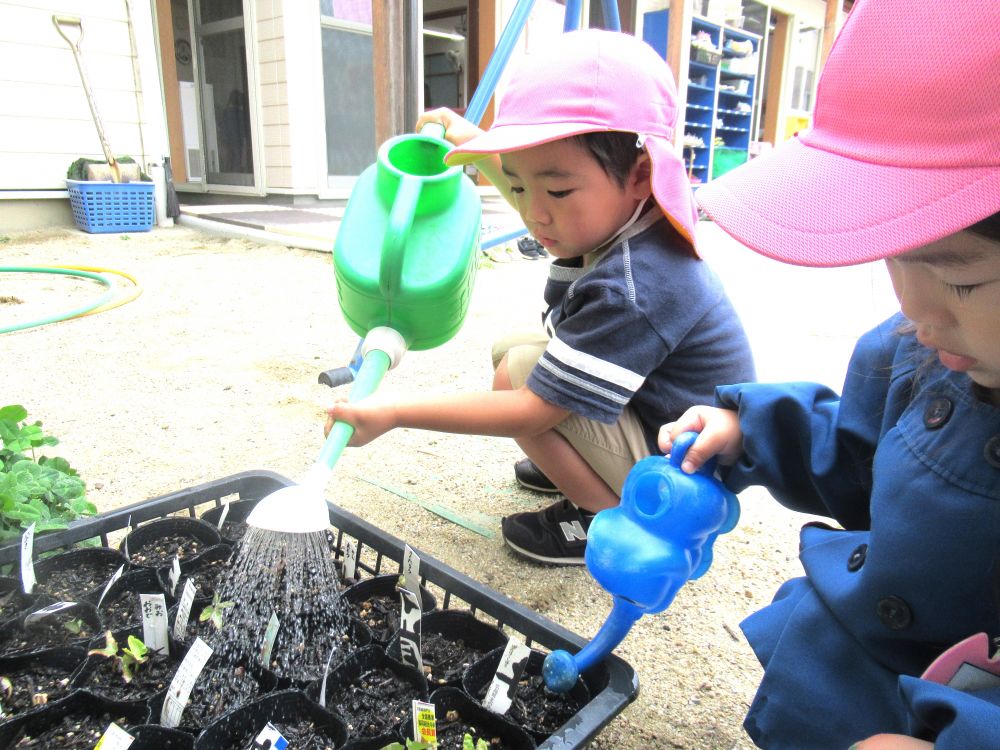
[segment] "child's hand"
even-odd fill
[[[742,453],[742,432],[740,428],[738,415],[735,411],[707,406],[696,406],[687,410],[677,421],[661,426],[658,437],[658,445],[665,454],[669,453],[673,444],[673,440],[683,432],[692,431],[700,434],[687,450],[680,468],[687,473],[693,473],[714,456],[718,456],[719,464],[732,465]]]
[[[354,432],[348,445],[355,447],[363,446],[395,427],[394,418],[394,410],[386,405],[381,405],[371,398],[357,402],[339,401],[326,411],[328,415],[324,428],[324,434],[328,436],[336,420],[346,422],[354,427]]]
[[[452,145],[459,146],[485,132],[473,124],[448,108],[438,108],[423,113],[417,121],[415,131],[419,133],[422,127],[429,123],[437,123],[443,125],[445,129],[445,137]]]
[[[872,737],[851,746],[850,750],[933,750],[933,743],[924,741],[901,735],[880,734]]]

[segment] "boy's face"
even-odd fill
[[[918,341],[936,351],[942,364],[949,369],[967,373],[974,382],[993,391],[993,402],[1000,405],[1000,243],[970,232],[961,231],[886,261],[895,292],[905,316],[916,325]]]
[[[530,232],[554,257],[566,259],[581,256],[600,246],[628,221],[641,201],[651,194],[647,156],[641,157],[622,187],[605,172],[599,163],[581,143],[563,139],[522,150],[501,154],[503,173],[509,179],[516,207]]]

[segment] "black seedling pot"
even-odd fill
[[[272,668],[279,678],[277,688],[281,690],[292,688],[302,690],[317,680],[318,676],[322,675],[325,666],[321,665],[306,669],[296,674],[289,674],[281,671],[281,666],[274,663],[275,656],[286,646],[280,630],[272,654]],[[348,622],[347,639],[333,657],[332,664],[336,665],[348,658],[353,654],[372,645],[372,638],[371,631],[363,624],[353,619]]]
[[[221,543],[221,536],[216,528],[203,520],[180,516],[169,516],[147,522],[135,528],[122,541],[120,550],[127,555],[130,562],[137,567],[157,568],[169,565],[176,554],[181,562],[192,560],[210,547]]]
[[[110,587],[101,604],[99,610],[106,629],[117,631],[140,625],[142,621],[140,598],[140,594],[163,594],[168,607],[173,605],[174,599],[163,589],[155,570],[140,568],[125,573]],[[89,595],[88,600],[96,605],[101,596],[102,590]]]
[[[87,598],[91,593],[102,591],[111,577],[120,566],[128,567],[128,560],[121,552],[107,547],[75,549],[36,561],[34,567],[37,582],[32,593],[45,593],[51,595],[56,601],[74,601]]]
[[[489,711],[474,701],[459,688],[445,687],[432,692],[430,702],[435,705],[439,750],[461,750],[463,729],[474,734],[474,739],[485,739],[491,750],[533,750],[536,746],[532,737],[525,730],[501,716]],[[413,739],[412,717],[403,727],[404,738]],[[457,733],[457,739],[447,739],[450,733]],[[454,720],[449,720],[450,716],[458,717]]]
[[[363,579],[343,590],[341,595],[348,604],[355,616],[371,630],[374,643],[386,644],[400,627],[400,595],[396,587],[400,577],[395,574],[386,574]],[[422,585],[420,591],[422,613],[426,614],[436,609],[437,603],[432,593]],[[361,608],[364,603],[370,600],[372,607],[365,615]]]
[[[194,558],[180,561],[181,576],[174,592],[174,599],[180,599],[187,578],[194,580],[198,588],[195,598],[195,607],[199,609],[206,604],[211,602],[220,580],[228,569],[227,563],[233,558],[234,549],[232,545],[223,543],[210,547]],[[169,593],[172,568],[169,564],[157,569],[156,574],[162,588]],[[217,569],[221,563],[221,570]]]
[[[129,750],[193,750],[195,737],[185,732],[153,724],[144,724],[132,727],[127,731],[135,737],[135,741],[129,746]]]
[[[224,748],[243,748],[252,746],[253,740],[270,721],[280,732],[299,722],[310,722],[317,733],[327,738],[334,747],[340,748],[347,740],[347,729],[340,718],[307,698],[300,690],[283,690],[263,697],[228,713],[209,726],[200,734],[195,743],[196,750],[220,750]],[[290,747],[297,747],[296,742],[286,734]]]
[[[23,736],[36,737],[61,725],[66,716],[81,720],[100,718],[100,722],[93,724],[99,733],[88,745],[77,745],[73,747],[93,747],[112,721],[119,722],[119,726],[128,731],[131,725],[145,724],[149,712],[145,705],[115,703],[84,691],[74,691],[64,699],[48,705],[41,710],[27,713],[0,724],[0,748],[15,747],[14,742]],[[41,748],[62,748],[67,746],[66,741],[61,741],[53,737],[42,744],[34,746]],[[138,745],[134,743],[129,747],[134,749]],[[84,740],[83,736],[78,736],[79,740]]]
[[[425,670],[430,667],[428,681],[432,689],[445,686],[460,687],[462,678],[466,670],[494,649],[507,645],[508,637],[501,629],[476,618],[470,611],[449,609],[430,612],[421,618],[421,656]],[[401,659],[398,631],[386,646],[386,652],[394,659]]]
[[[505,715],[513,722],[520,725],[533,736],[537,742],[542,742],[590,701],[591,693],[581,677],[568,693],[559,694],[547,690],[542,675],[542,668],[546,656],[544,652],[532,649],[511,706]],[[462,682],[463,689],[477,701],[482,701],[499,665],[504,650],[502,646],[491,652],[471,666],[466,672]]]
[[[369,646],[353,653],[330,670],[326,682],[326,707],[344,718],[348,725],[351,738],[359,739],[398,734],[400,724],[409,717],[412,699],[426,700],[429,693],[427,682],[422,673],[389,657],[381,647]],[[309,684],[305,690],[306,696],[318,703],[324,682],[320,679]]]
[[[234,546],[238,544],[245,534],[248,528],[245,520],[260,501],[256,499],[249,499],[229,503],[229,510],[223,523],[222,528],[218,528],[218,522],[222,515],[223,506],[214,507],[204,512],[199,518],[209,523],[218,530],[222,538],[223,542]]]
[[[60,647],[24,655],[0,658],[0,674],[12,681],[13,693],[10,697],[2,697],[4,719],[42,709],[46,705],[66,697],[72,690],[70,677],[86,657],[86,649],[82,647]],[[46,704],[34,704],[32,698],[44,693]]]
[[[24,593],[21,579],[10,577],[0,577],[0,622],[10,620],[32,608],[36,609],[54,601],[49,595],[33,593],[29,595]]]
[[[23,614],[0,629],[0,655],[9,656],[33,653],[57,647],[84,645],[93,637],[103,632],[103,623],[95,606],[87,602],[76,602],[70,607],[47,617],[43,620],[26,628],[24,622],[34,610]],[[83,630],[76,634],[62,625],[74,620],[82,620]]]

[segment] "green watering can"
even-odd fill
[[[362,399],[375,391],[387,370],[395,366],[407,349],[426,350],[447,342],[460,329],[469,305],[476,268],[481,218],[481,202],[474,186],[459,167],[447,167],[442,159],[450,148],[441,125],[429,124],[418,134],[407,134],[387,140],[379,149],[377,161],[363,172],[352,191],[335,243],[333,256],[338,298],[346,322],[364,340],[361,363],[348,398],[352,401]],[[261,500],[247,519],[249,525],[273,531],[307,534],[326,530],[330,521],[323,491],[335,463],[353,434],[353,426],[337,421],[328,436],[319,457],[300,484],[283,488]]]

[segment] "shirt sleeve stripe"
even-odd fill
[[[645,378],[639,374],[615,364],[586,353],[573,349],[557,337],[552,337],[547,345],[546,352],[556,359],[586,374],[628,390],[634,393],[643,385]]]
[[[598,386],[592,382],[571,374],[557,367],[552,361],[544,357],[538,361],[538,365],[552,373],[559,379],[571,383],[581,389],[595,394],[608,401],[625,406],[630,402],[630,396],[623,395]]]

